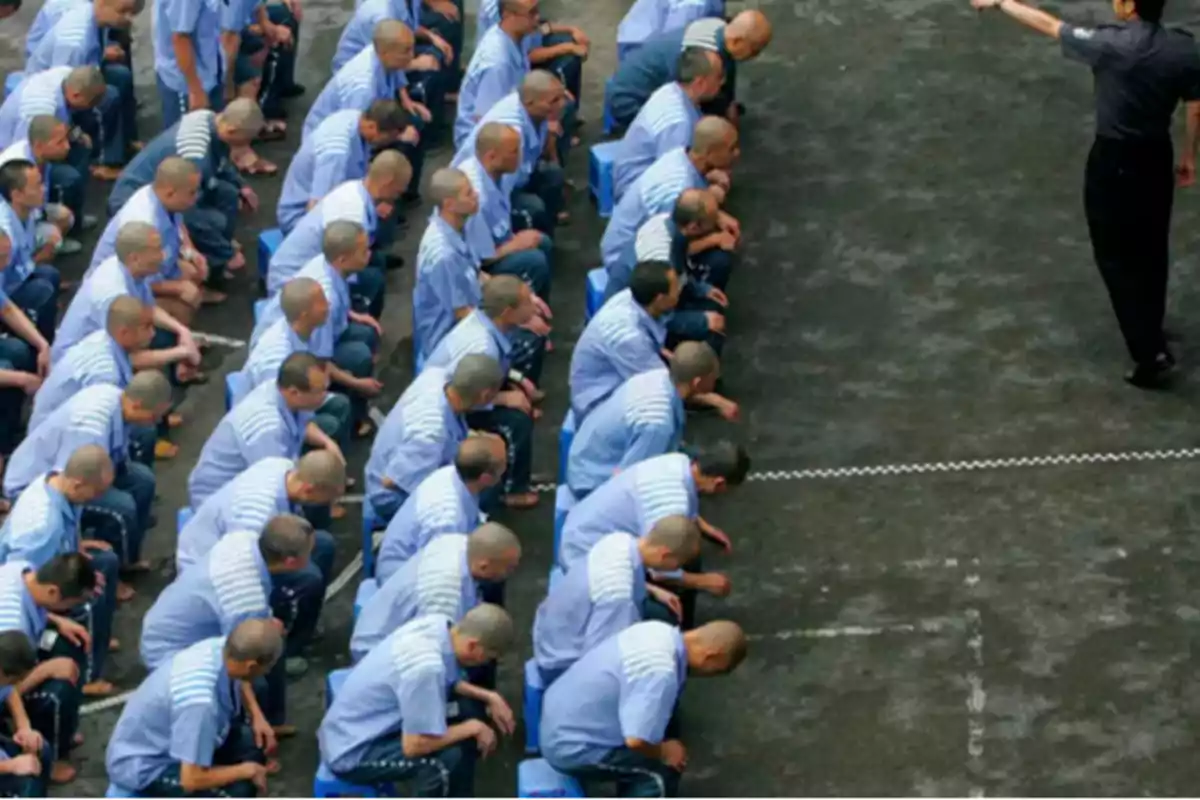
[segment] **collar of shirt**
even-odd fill
[[[119,371],[122,383],[126,384],[132,379],[133,371],[132,365],[128,355],[124,349],[113,339],[111,335],[105,332],[105,339],[110,352]]]
[[[666,315],[661,319],[656,319],[643,307],[634,300],[630,290],[626,289],[619,294],[623,297],[623,302],[633,308],[639,326],[651,336],[660,349],[664,347],[667,334],[666,321],[670,315]]]
[[[455,434],[455,438],[460,441],[466,438],[468,430],[465,420],[465,413],[461,415],[456,412],[450,404],[449,400],[446,396],[446,389],[449,385],[449,375],[446,380],[442,385],[440,391],[440,400],[442,407],[447,430]]]
[[[478,514],[478,499],[469,489],[453,465],[449,465],[452,472],[452,481],[455,491],[464,507],[468,508],[472,512],[467,516],[474,516],[477,520]]]
[[[295,437],[299,436],[305,423],[302,417],[303,412],[294,412],[288,406],[282,394],[277,390],[272,393],[273,400],[282,418],[288,426],[290,433]]]
[[[276,498],[278,507],[286,507],[290,509],[290,513],[297,514],[301,514],[301,508],[299,504],[292,502],[288,494],[287,487],[287,477],[290,470],[281,475],[278,484]]]
[[[38,479],[43,485],[45,494],[50,500],[68,529],[74,530],[78,523],[78,516],[76,508],[70,502],[65,495],[50,484],[48,479],[57,473],[49,473]],[[32,484],[26,491],[33,488]]]
[[[462,231],[458,231],[452,226],[435,210],[431,215],[429,224],[434,226],[442,240],[453,250],[455,254],[476,264],[480,261],[474,254],[466,240]],[[487,177],[485,172],[484,177]]]
[[[495,342],[500,351],[503,361],[507,361],[510,356],[512,345],[507,335],[503,332],[479,309],[475,309],[472,313],[477,317],[481,325],[485,329]]]

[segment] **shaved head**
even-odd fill
[[[721,620],[708,623],[685,634],[685,644],[688,650],[689,666],[704,674],[723,674],[732,671],[744,660],[747,652],[747,641],[745,633],[739,625],[730,621]]]
[[[495,319],[508,310],[517,308],[524,301],[526,285],[520,278],[512,275],[498,275],[491,278],[482,288],[482,297],[481,308],[486,316],[491,319]]]
[[[488,603],[481,603],[472,608],[464,617],[455,624],[454,631],[464,638],[477,641],[486,652],[499,656],[509,650],[515,639],[514,625],[508,613],[500,606]]]
[[[63,86],[73,93],[77,93],[87,97],[96,97],[106,90],[107,85],[102,72],[98,66],[84,66],[72,69],[64,80]]]
[[[476,156],[482,159],[485,154],[492,152],[506,145],[511,145],[515,142],[519,143],[519,135],[517,131],[506,125],[496,122],[489,122],[482,127],[477,135],[476,144]]]
[[[673,211],[672,218],[677,227],[684,227],[691,224],[715,221],[718,209],[715,197],[706,189],[699,189],[691,188],[683,191],[678,197]]]
[[[390,49],[399,45],[411,46],[414,41],[413,30],[403,23],[395,19],[384,19],[375,26],[372,38],[375,49],[380,50]]]
[[[437,170],[431,177],[429,192],[433,205],[439,208],[447,201],[458,197],[469,180],[465,173],[455,168],[448,167]]]
[[[379,184],[390,182],[401,187],[406,187],[411,180],[413,171],[410,162],[403,154],[395,150],[387,149],[378,154],[372,161],[368,169],[367,180]]]
[[[672,515],[660,519],[644,537],[648,544],[666,549],[680,564],[689,560],[698,552],[700,544],[700,531],[696,521],[682,515]]]
[[[310,553],[315,529],[305,518],[292,514],[280,514],[269,520],[259,538],[259,547],[267,565],[278,564],[290,558],[304,558]]]
[[[554,92],[562,91],[563,85],[557,76],[547,70],[535,69],[527,73],[520,84],[519,91],[520,101],[525,105],[535,102]]]
[[[510,528],[495,522],[489,522],[477,527],[468,537],[467,554],[469,562],[484,559],[495,561],[505,559],[515,552],[519,555],[521,548],[520,542],[516,534]]]
[[[226,640],[223,653],[226,660],[241,662],[253,662],[260,665],[272,664],[282,655],[284,641],[282,633],[272,619],[251,619],[241,622],[230,634]]]
[[[454,464],[461,479],[465,482],[476,480],[485,475],[497,473],[505,467],[505,461],[494,441],[490,437],[478,436],[470,436],[461,442],[457,451]]]
[[[64,122],[52,115],[40,114],[33,117],[29,123],[27,137],[30,142],[36,144],[44,144],[54,137],[60,129],[66,126]]]
[[[691,384],[693,381],[711,376],[719,370],[719,358],[711,346],[704,342],[686,341],[677,346],[671,359],[669,369],[672,382],[677,385]]]
[[[695,125],[691,149],[696,152],[702,154],[707,154],[719,148],[731,146],[737,136],[737,128],[725,118],[710,115],[703,118]]]
[[[69,458],[63,472],[64,476],[90,486],[99,486],[111,478],[114,467],[110,456],[106,449],[98,445],[84,445],[74,451]]]
[[[127,222],[120,227],[117,234],[115,245],[115,250],[118,257],[122,262],[126,262],[132,257],[154,248],[161,248],[161,235],[155,226],[144,222]]]
[[[345,256],[353,254],[358,248],[361,238],[367,235],[365,229],[358,223],[346,220],[340,220],[328,224],[324,230],[322,244],[322,252],[327,261],[332,262]]]
[[[737,14],[726,26],[725,35],[727,40],[734,39],[744,43],[744,47],[735,48],[734,56],[740,60],[754,57],[764,49],[771,41],[773,34],[772,26],[765,14],[758,10],[746,10]]]
[[[311,308],[319,296],[323,295],[323,290],[321,286],[316,280],[306,277],[296,277],[285,283],[280,293],[280,307],[289,325]]]
[[[487,391],[499,389],[504,379],[504,375],[498,362],[489,356],[478,354],[471,354],[462,358],[457,365],[450,380],[450,385],[461,398],[472,404]]]
[[[157,169],[154,183],[156,187],[173,189],[179,191],[185,191],[190,185],[192,180],[199,177],[199,169],[194,163],[186,159],[175,156],[171,156],[163,160]]]
[[[143,316],[147,310],[146,306],[138,299],[130,295],[120,295],[110,303],[107,314],[106,329],[110,335],[123,328],[136,327],[141,324]]]
[[[220,122],[228,125],[244,136],[252,136],[257,134],[262,128],[264,124],[264,116],[262,110],[256,102],[247,98],[237,98],[230,102],[220,114]]]
[[[336,455],[325,449],[316,449],[304,455],[297,463],[295,472],[301,481],[322,492],[335,492],[339,494],[344,490],[346,482],[346,466]]]
[[[172,398],[172,387],[163,372],[155,370],[147,370],[134,374],[124,391],[124,396],[130,400],[142,409],[148,411],[159,409],[169,404]]]

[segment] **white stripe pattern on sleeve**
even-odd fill
[[[55,67],[30,77],[22,88],[19,108],[22,119],[28,120],[37,115],[55,115],[59,105],[58,100],[61,95],[63,82],[71,70],[71,67]]]
[[[633,545],[634,537],[626,533],[617,532],[604,537],[592,547],[587,556],[587,565],[590,600],[594,604],[619,602],[633,599],[633,561],[630,550]]]
[[[401,399],[405,438],[411,440],[434,443],[443,441],[446,435],[445,422],[442,409],[444,398],[444,388],[448,378],[447,373],[439,369],[427,369],[410,386]]]
[[[665,468],[664,459],[657,458],[643,462],[635,467],[635,484],[638,500],[642,507],[644,523],[648,529],[664,517],[678,515],[687,515],[690,507],[685,475],[678,470]],[[687,461],[687,455],[673,453],[673,457]],[[691,468],[685,463],[684,468]]]
[[[38,539],[49,526],[53,506],[45,484],[44,475],[34,481],[23,491],[13,507],[3,535],[7,537],[10,549],[17,549],[16,543]]]
[[[460,501],[453,481],[454,467],[452,465],[436,471],[426,480],[419,485],[415,493],[415,517],[419,527],[426,529],[444,528],[455,525],[460,516]]]
[[[226,617],[258,614],[267,615],[269,611],[266,593],[263,588],[254,552],[258,547],[259,533],[255,531],[236,531],[225,536],[210,550],[209,574],[222,615]]]
[[[211,706],[217,704],[216,689],[222,664],[223,638],[214,638],[201,641],[180,652],[172,659],[169,685],[171,700],[176,709]]]
[[[718,33],[722,31],[726,25],[725,21],[714,17],[709,17],[694,21],[685,28],[682,44],[683,49],[693,47],[713,51],[719,51],[718,38]]]
[[[660,213],[651,217],[638,229],[635,239],[635,254],[637,262],[650,261],[671,261],[673,245],[673,236],[668,223],[671,215],[667,213]]]
[[[24,619],[24,600],[26,589],[24,578],[24,569],[31,565],[23,561],[12,561],[0,567],[0,631],[25,630]]]
[[[460,534],[437,537],[420,552],[417,568],[417,596],[421,615],[438,614],[457,620],[465,610],[460,607],[462,588],[464,557],[467,545],[467,536]]]
[[[121,401],[122,390],[118,387],[106,384],[89,387],[72,398],[68,422],[71,428],[77,433],[100,440],[96,442],[108,450],[111,436],[115,420],[122,414]]]
[[[636,624],[618,634],[618,647],[625,676],[629,681],[663,675],[676,676],[676,647],[670,632],[673,628],[665,623],[653,621]]]
[[[660,368],[638,374],[628,379],[623,392],[626,403],[624,411],[624,422],[631,427],[647,427],[664,425],[670,422],[672,418],[674,388],[671,384],[668,369]]]
[[[446,683],[445,666],[437,639],[431,635],[427,625],[411,626],[391,641],[391,659],[397,678],[405,680],[420,680],[433,677],[441,684]],[[423,622],[433,623],[442,620],[442,616],[433,616]]]
[[[215,113],[207,109],[202,109],[185,114],[180,121],[176,136],[176,148],[178,156],[187,159],[205,159],[208,155],[212,137],[212,130]]]

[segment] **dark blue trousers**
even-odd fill
[[[176,762],[169,766],[145,787],[139,789],[141,796],[161,798],[201,797],[208,796],[236,798],[254,798],[258,791],[251,781],[239,781],[208,793],[187,793],[180,784],[181,763]],[[224,742],[213,754],[213,766],[230,766],[249,761],[265,764],[266,756],[255,744],[253,733],[248,725],[237,720],[232,726]]]

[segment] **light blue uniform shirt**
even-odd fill
[[[202,640],[218,636],[227,636],[242,622],[249,619],[265,619],[271,616],[269,603],[272,581],[259,547],[259,530],[231,532],[215,544],[207,556],[190,569],[182,573],[162,591],[143,620],[140,646],[141,660],[152,671],[176,654]]]
[[[350,21],[345,25],[332,62],[332,69],[334,73],[365,49],[373,47],[373,32],[378,23],[386,19],[392,19],[405,23],[415,34],[419,23],[420,0],[414,0],[413,4],[418,9],[415,17],[413,10],[405,0],[363,0],[356,4],[355,11]]]
[[[511,192],[505,188],[503,177],[498,184],[486,171],[477,158],[470,158],[458,167],[468,178],[479,196],[479,211],[468,219],[463,234],[473,253],[481,260],[486,261],[494,258],[497,247],[507,242],[513,236],[512,227]]]
[[[106,757],[106,767],[109,780],[127,789],[142,790],[177,762],[203,767],[213,767],[213,755],[226,739],[232,726],[241,716],[241,684],[227,674],[223,656],[225,637],[215,637],[197,642],[165,662],[148,676],[129,699],[109,740]]]
[[[353,661],[358,662],[393,631],[414,619],[429,615],[438,615],[457,621],[478,603],[479,589],[467,563],[467,534],[446,534],[432,541],[384,582],[362,610],[354,626],[350,647]]]
[[[479,276],[480,259],[464,237],[463,232],[457,231],[438,214],[434,212],[420,241],[417,258],[417,274],[413,297],[413,322],[416,338],[421,345],[421,354],[427,357],[456,323],[455,308],[478,307],[482,300]]]
[[[295,510],[287,494],[286,477],[296,464],[288,458],[263,458],[227,483],[200,506],[177,536],[176,566],[178,573],[200,562],[229,533],[240,531],[262,532],[268,522],[277,515],[291,513]]]
[[[563,525],[562,538],[557,564],[568,572],[572,563],[585,556],[600,539],[615,531],[629,532],[642,536],[648,533],[658,521],[668,516],[681,515],[693,519],[699,515],[698,492],[692,475],[690,460],[685,454],[672,453],[643,461],[611,478],[570,510]]]
[[[346,278],[329,264],[322,253],[309,260],[294,276],[311,278],[321,286],[329,305],[328,317],[323,325],[314,330],[307,343],[307,351],[321,358],[331,358],[338,340],[349,325],[349,313],[351,309],[350,288]],[[251,336],[250,347],[255,351],[266,340],[268,332],[281,322],[286,326],[286,319],[283,314],[280,294],[276,293],[268,302]],[[276,331],[276,337],[282,335]]]
[[[642,605],[646,595],[645,569],[638,550],[636,535],[615,531],[598,541],[577,568],[573,569],[556,584],[538,607],[533,630],[534,657],[543,673],[561,673],[606,639],[642,620]]]
[[[624,268],[632,269],[635,237],[639,228],[653,215],[672,211],[679,196],[684,190],[707,188],[707,179],[696,170],[684,148],[677,148],[664,154],[633,182],[617,204],[601,240],[602,261],[611,276]]]
[[[572,353],[569,375],[571,407],[575,415],[577,425],[587,417],[588,413],[630,378],[645,371],[661,368],[664,362],[659,351],[665,346],[666,328],[662,321],[654,319],[633,297],[629,289],[624,289],[608,300],[587,324]]]
[[[25,56],[27,60],[58,21],[69,11],[78,6],[91,6],[90,0],[48,0],[41,7],[31,24],[25,40]]]
[[[9,262],[2,275],[2,286],[6,295],[10,295],[20,287],[33,271],[35,267],[34,256],[36,250],[37,226],[41,216],[41,210],[33,211],[26,220],[22,221],[8,203],[0,199],[0,227],[9,237],[12,247],[12,252]]]
[[[28,428],[32,431],[55,410],[84,388],[99,384],[110,384],[123,389],[132,378],[133,370],[128,355],[104,329],[95,331],[67,350],[62,359],[55,363],[45,381],[35,396]]]
[[[33,74],[54,67],[68,66],[77,67],[101,64],[104,42],[102,29],[96,24],[93,3],[85,3],[60,17],[29,56],[25,67],[26,73]]]
[[[404,502],[391,520],[384,534],[375,567],[376,578],[382,585],[420,550],[443,534],[470,532],[478,526],[480,513],[477,497],[470,492],[454,465],[450,464],[436,470],[423,480]]]
[[[112,301],[119,296],[130,295],[149,306],[155,306],[152,290],[146,279],[135,279],[117,257],[113,256],[107,259],[86,275],[71,302],[61,322],[51,349],[52,360],[57,363],[74,344],[78,343],[97,330],[106,330],[108,310]]]
[[[98,384],[83,389],[61,405],[28,434],[12,455],[4,479],[4,495],[14,499],[34,480],[47,472],[63,470],[71,456],[80,447],[91,444],[103,447],[109,454],[114,466],[119,467],[127,458],[128,438],[121,404],[122,388],[109,384]]]
[[[373,239],[378,223],[376,207],[362,180],[349,180],[339,185],[301,218],[271,258],[267,279],[268,294],[275,295],[290,278],[311,261],[322,254],[322,244],[325,227],[334,221],[348,221],[356,223],[364,228],[369,238]]]
[[[576,768],[599,764],[610,751],[624,747],[627,739],[637,739],[654,745],[661,742],[687,677],[687,658],[681,632],[676,627],[660,621],[646,621],[629,627],[606,640],[573,665],[545,692],[540,733],[542,755],[556,768]]]
[[[547,121],[536,123],[521,103],[518,91],[513,91],[491,107],[472,128],[462,143],[457,149],[451,163],[452,167],[459,168],[461,164],[475,157],[477,135],[483,126],[492,122],[503,124],[518,132],[521,138],[521,162],[516,172],[505,176],[501,182],[501,189],[509,194],[516,188],[525,186],[534,172],[545,146],[549,126]]]
[[[359,126],[363,111],[353,108],[335,112],[322,121],[311,134],[305,138],[289,165],[277,209],[277,219],[281,228],[288,233],[305,216],[309,202],[323,198],[344,182],[360,180],[366,176],[371,154],[370,147],[360,134]]]
[[[614,195],[618,202],[626,190],[654,163],[669,151],[690,146],[695,126],[701,118],[701,111],[686,94],[679,82],[670,82],[656,90],[639,112],[623,136],[613,165]]]
[[[508,335],[500,330],[482,311],[476,308],[456,324],[432,352],[425,363],[425,368],[436,367],[452,374],[461,360],[468,355],[486,355],[500,363],[502,373],[508,374],[512,345]]]
[[[35,478],[17,500],[0,530],[0,562],[28,561],[36,570],[57,555],[75,552],[79,549],[79,513],[63,494],[49,485],[48,474]]]
[[[256,388],[265,383],[273,383],[277,380],[280,367],[287,358],[297,352],[305,353],[310,352],[316,332],[308,341],[302,340],[284,318],[280,317],[266,327],[253,345],[247,360],[240,373],[242,379],[232,400],[233,405],[237,405]]]
[[[72,125],[70,112],[63,93],[63,81],[71,71],[71,67],[55,67],[26,77],[13,93],[8,96],[0,107],[0,148],[6,148],[14,142],[28,137],[28,124],[33,117],[40,115],[52,115],[68,125]]]
[[[178,260],[182,245],[183,215],[168,212],[154,192],[154,184],[148,184],[136,191],[107,224],[95,249],[89,267],[89,272],[95,269],[100,263],[116,254],[116,240],[121,227],[130,222],[143,222],[154,226],[160,233],[165,256],[161,270],[157,275],[150,278],[150,282],[161,280],[178,280],[181,276]]]
[[[585,494],[595,489],[611,477],[616,470],[626,468],[649,458],[678,450],[687,416],[682,402],[665,366],[637,374],[626,381],[608,398],[597,404],[579,426],[571,446],[568,462],[568,479],[571,490],[577,494]]]
[[[460,148],[472,129],[487,112],[505,96],[518,89],[524,76],[530,69],[528,55],[498,25],[486,32],[473,53],[462,81],[459,96],[457,115],[454,126],[454,142],[456,150]]]
[[[172,34],[186,34],[192,39],[197,75],[205,91],[210,91],[219,84],[221,75],[220,24],[219,0],[153,0],[151,20],[155,70],[160,80],[173,92],[186,94],[188,89],[186,80],[176,60],[172,39]]]
[[[388,414],[375,439],[365,471],[366,495],[371,502],[382,501],[397,494],[406,499],[424,479],[437,469],[453,462],[460,442],[466,438],[468,431],[465,421],[450,405],[445,393],[450,377],[445,371],[435,368],[423,371],[409,386]],[[396,486],[386,490],[381,483],[385,476]]]
[[[334,772],[344,772],[358,765],[369,746],[377,740],[403,735],[443,736],[447,730],[446,707],[449,691],[459,678],[459,670],[450,635],[451,619],[433,615],[419,618],[394,631],[353,668],[317,730],[321,758]]]
[[[333,75],[312,106],[303,124],[302,138],[308,138],[327,117],[338,111],[350,109],[365,111],[375,100],[398,100],[400,93],[408,84],[403,70],[391,71],[385,69],[372,46],[362,50]]]
[[[225,415],[205,444],[197,464],[189,477],[188,486],[191,508],[198,509],[204,501],[231,480],[262,459],[274,457],[292,459],[299,457],[305,434],[305,428],[312,415],[308,412],[295,412],[288,408],[275,383],[266,383],[259,386],[234,408]]]
[[[10,560],[0,567],[0,632],[21,631],[27,636],[35,648],[39,647],[40,641],[48,623],[48,613],[36,604],[28,589],[25,579],[25,574],[36,569],[30,562],[18,560]],[[0,701],[6,701],[12,690],[12,686],[2,686],[0,690]]]
[[[500,22],[500,13],[499,0],[481,0],[477,13],[476,32],[474,47],[478,48],[485,34]],[[540,29],[524,37],[521,43],[522,51],[528,57],[533,50],[542,46],[543,38]]]
[[[620,46],[639,45],[660,34],[683,28],[695,20],[707,17],[724,17],[724,0],[636,0],[618,26],[617,41]]]

